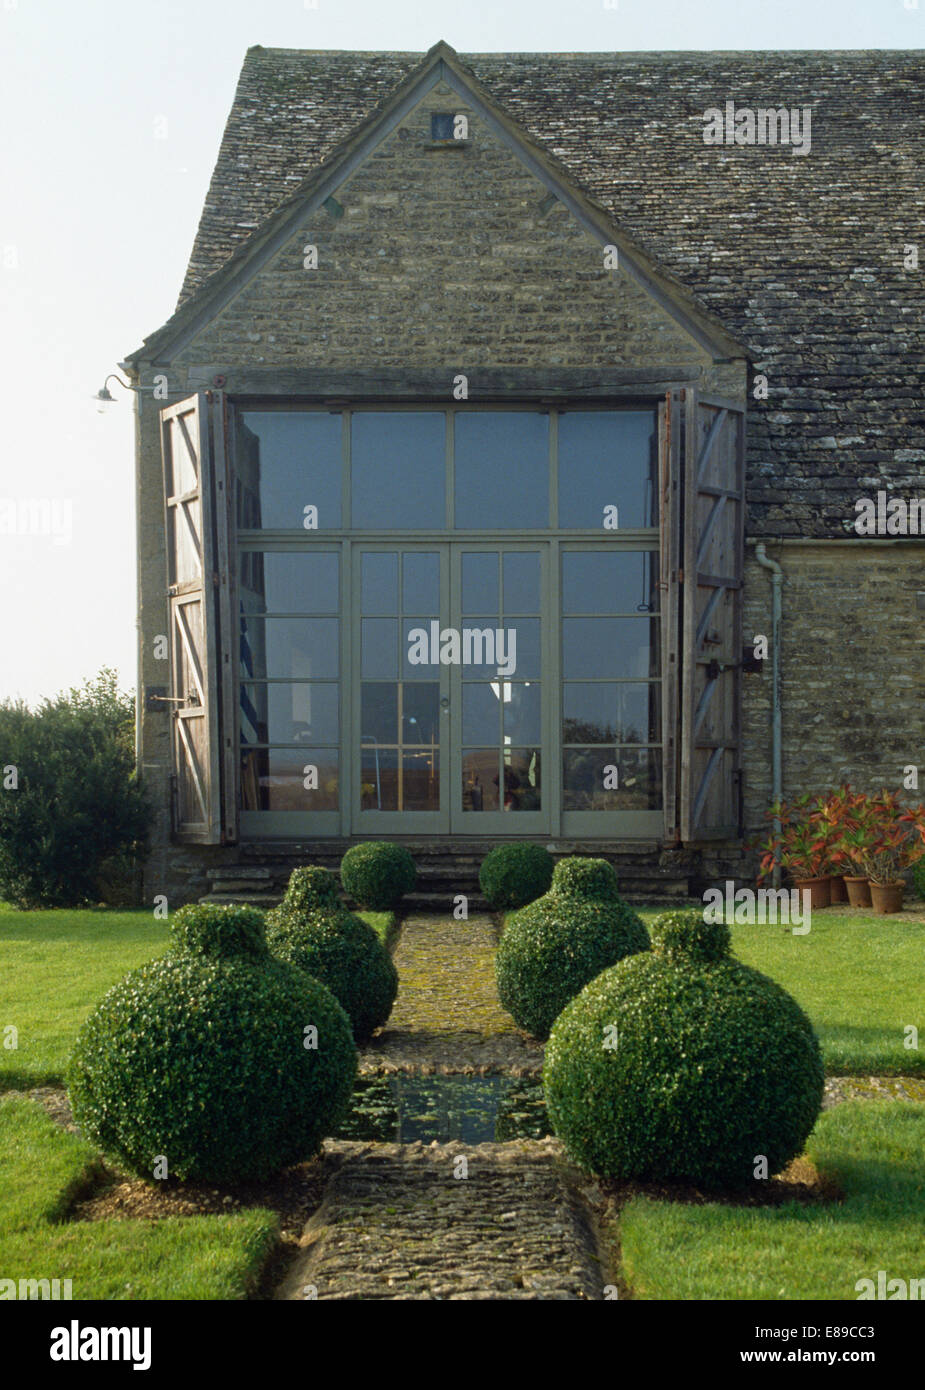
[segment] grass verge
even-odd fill
[[[278,1221],[271,1212],[255,1209],[225,1216],[173,1217],[158,1221],[110,1220],[68,1223],[64,1218],[73,1200],[100,1176],[100,1159],[89,1144],[60,1128],[35,1104],[21,1097],[0,1099],[0,1169],[5,1177],[0,1189],[0,1272],[19,1287],[20,1280],[70,1280],[73,1299],[241,1300],[254,1293],[263,1267],[278,1244]]]
[[[658,1300],[794,1300],[857,1300],[859,1281],[885,1271],[887,1278],[918,1279],[924,1275],[921,1232],[925,1223],[925,1106],[916,1103],[853,1101],[823,1114],[808,1142],[807,1154],[823,1178],[832,1182],[843,1193],[842,1201],[821,1203],[789,1202],[777,1207],[741,1207],[718,1203],[691,1205],[640,1197],[624,1206],[619,1221],[623,1278],[636,1298]]]

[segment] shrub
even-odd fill
[[[618,897],[615,873],[604,860],[565,860],[556,865],[551,891],[507,919],[496,957],[496,976],[499,999],[520,1027],[541,1039],[547,1037],[554,1021],[566,1004],[593,978],[625,956],[648,948],[649,938],[642,920]]]
[[[293,870],[283,903],[267,915],[267,942],[274,955],[302,969],[326,985],[346,1010],[356,1040],[364,1040],[388,1019],[398,988],[398,976],[391,958],[372,927],[348,911],[338,900],[336,877],[326,869],[310,868]]]
[[[548,891],[552,880],[554,862],[546,847],[531,843],[513,843],[500,845],[491,851],[482,862],[479,873],[480,886],[491,908],[497,911],[506,911],[524,906]]]
[[[820,1048],[807,1015],[778,984],[730,957],[728,927],[704,923],[701,911],[663,913],[652,925],[653,950],[622,961],[590,982],[556,1019],[545,1053],[544,1086],[551,1123],[573,1159],[594,1173],[624,1180],[678,1181],[709,1187],[743,1185],[754,1177],[762,1155],[770,1177],[800,1153],[820,1110],[824,1078]]]
[[[32,710],[20,702],[0,702],[0,768],[15,767],[18,785],[0,793],[0,896],[21,908],[72,906],[98,902],[106,882],[132,877],[132,861],[144,848],[150,816],[134,767],[134,709],[132,697],[118,693],[116,673],[104,669],[97,678]]]
[[[272,959],[265,944],[262,914],[248,908],[194,905],[179,909],[172,922],[172,943],[167,955],[131,972],[105,996],[80,1030],[66,1078],[75,1119],[92,1142],[139,1174],[150,1178],[160,1157],[166,1159],[168,1176],[194,1181],[227,1182],[263,1178],[281,1167],[310,1158],[346,1111],[358,1063],[347,1016],[327,987],[289,965]],[[317,1030],[316,1047],[307,1046],[309,1024]]]
[[[358,904],[371,910],[384,911],[393,909],[403,896],[413,891],[417,878],[417,871],[410,853],[402,847],[388,842],[365,842],[349,849],[344,855],[341,865],[341,880],[346,891]]]
[[[561,860],[555,867],[552,882],[552,891],[564,896],[577,898],[616,902],[621,902],[616,874],[611,865],[604,859],[575,856]]]

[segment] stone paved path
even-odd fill
[[[569,1180],[570,1171],[555,1140],[479,1145],[326,1145],[326,1155],[340,1164],[327,1186],[323,1202],[303,1231],[300,1253],[276,1297],[293,1300],[583,1300],[603,1298],[603,1280],[590,1227]]]
[[[514,1075],[539,1072],[542,1066],[543,1046],[523,1035],[498,1003],[494,979],[495,927],[488,916],[475,916],[466,921],[420,916],[405,920],[394,958],[399,975],[399,994],[386,1028],[365,1048],[361,1056],[361,1071],[393,1072],[397,1071],[479,1073],[505,1072]]]

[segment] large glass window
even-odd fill
[[[601,549],[575,549],[562,553],[562,751],[564,811],[658,810],[661,805],[661,720],[660,651],[656,551],[616,551]]]
[[[462,666],[462,805],[465,812],[503,811],[539,811],[542,806],[541,753],[542,736],[540,664],[541,552],[534,551],[464,550],[461,556],[461,610],[464,622],[463,641],[469,633],[469,654],[478,658]]]
[[[237,415],[234,495],[239,530],[280,529],[311,533],[343,528],[365,531],[445,531],[451,478],[455,531],[538,530],[549,528],[551,479],[557,477],[558,528],[612,531],[655,527],[658,523],[656,414],[652,409],[587,410],[479,409],[458,406],[451,409],[388,410],[244,409]],[[349,497],[345,514],[343,500],[347,478]]]
[[[271,552],[243,550],[239,551],[241,804],[244,811],[337,811],[339,804],[340,603],[339,556],[336,551]]]
[[[558,507],[560,528],[601,528],[608,519],[611,529],[648,528],[657,525],[657,438],[653,411],[569,411],[558,416]]]
[[[414,412],[355,412],[351,419],[352,527],[361,530],[444,530],[446,523],[445,481],[446,471],[446,418],[444,413]]]
[[[549,428],[547,415],[530,412],[494,412],[457,413],[455,417],[455,524],[457,529],[488,530],[545,528],[549,523]]]
[[[239,415],[235,451],[235,497],[238,529],[335,529],[341,526],[342,424],[341,414],[307,410],[244,411]]]
[[[654,408],[524,409],[453,403],[423,408],[242,408],[236,416],[233,491],[238,531],[239,711],[243,811],[331,812],[323,821],[245,820],[248,834],[359,833],[378,822],[366,812],[419,813],[416,828],[450,827],[464,834],[516,833],[508,815],[480,818],[478,812],[522,812],[520,835],[552,831],[609,835],[633,822],[582,817],[581,812],[654,812],[661,807],[662,716],[657,531],[657,413]],[[463,657],[440,664],[432,630],[462,629]],[[404,827],[382,815],[383,834]],[[414,647],[419,633],[427,634],[425,658]]]
[[[432,642],[433,628],[440,629],[440,553],[417,551],[367,551],[361,555],[360,665],[361,733],[359,794],[361,810],[380,812],[439,811],[440,779],[440,685],[439,642]]]

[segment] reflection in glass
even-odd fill
[[[418,611],[437,613],[440,608],[440,558],[437,552],[404,552],[402,559],[402,611],[406,613]]]
[[[499,755],[498,748],[466,749],[463,753],[462,778],[462,803],[464,811],[537,811],[541,809],[540,753],[538,748],[513,748],[505,746]]]
[[[243,811],[284,811],[299,812],[336,811],[338,807],[339,771],[338,752],[336,748],[307,747],[300,749],[251,749],[242,756],[241,789],[241,806]]]
[[[423,617],[407,617],[402,620],[402,678],[409,681],[433,679],[440,666],[440,624],[435,615]],[[437,622],[437,641],[433,640],[434,630],[431,624]],[[413,652],[415,659],[413,663],[410,658]],[[423,661],[418,658],[423,656],[428,659]]]
[[[536,552],[524,552],[510,551],[503,554],[503,609],[506,615],[515,614],[536,614],[540,612],[540,555]]]
[[[497,743],[500,735],[500,722],[499,699],[488,683],[466,682],[462,688],[462,739],[465,744],[476,743]]]
[[[541,632],[539,619],[525,618],[504,619],[505,639],[505,649],[508,653],[512,650],[510,632],[514,633],[514,651],[516,655],[516,667],[507,674],[520,678],[539,679],[541,672]]]
[[[538,748],[504,748],[504,809],[510,811],[536,811],[541,809],[540,753]]]
[[[242,675],[255,678],[336,679],[339,671],[339,620],[335,618],[257,618],[244,613],[241,620],[240,638]]]
[[[406,746],[403,753],[402,802],[400,809],[407,811],[439,811],[439,753],[436,748],[422,749],[411,749]]]
[[[304,526],[306,505],[316,507],[319,531],[341,526],[342,425],[340,414],[304,410],[300,411],[244,411],[239,418],[235,444],[235,502],[238,529],[274,528],[302,530]]]
[[[548,525],[549,465],[548,417],[534,412],[467,412],[455,414],[455,524],[458,529],[487,530],[540,528]]]
[[[659,672],[658,620],[648,618],[601,618],[563,618],[563,673],[566,678],[643,678],[657,676]]]
[[[248,683],[241,686],[241,704],[248,717],[242,720],[242,739],[247,742],[290,743],[336,743],[338,739],[339,685],[334,682],[325,684],[279,682],[270,684]]]
[[[604,524],[605,508],[616,506],[619,530],[657,526],[657,439],[655,411],[622,411],[567,411],[558,416],[558,454],[559,524],[561,528],[599,528]]]
[[[367,742],[365,738],[362,743],[360,772],[361,810],[394,811],[399,808],[400,779],[398,774],[399,750],[379,747],[374,741]]]
[[[334,552],[269,552],[240,550],[239,555],[239,581],[242,606],[248,613],[324,613],[337,614],[339,609],[339,555]]]
[[[391,744],[398,744],[398,685],[394,682],[372,682],[364,681],[361,685],[361,725],[364,741]]]
[[[499,557],[498,552],[463,552],[461,559],[462,571],[462,613],[467,614],[500,614]]]
[[[398,678],[398,635],[399,627],[397,619],[372,618],[361,620],[362,674],[364,678],[383,679]]]
[[[530,683],[501,682],[493,683],[503,696],[503,722],[505,741],[512,743],[541,743],[541,729],[540,684],[536,682]]]
[[[439,682],[406,684],[402,683],[363,682],[361,689],[362,732],[361,795],[363,809],[402,811],[439,809]]]
[[[358,411],[351,416],[352,526],[357,529],[444,530],[446,523],[445,484],[446,458],[446,416],[441,413],[413,411],[378,412]]]
[[[568,614],[597,614],[658,612],[658,553],[654,551],[564,551],[562,558],[562,587],[563,611]]]
[[[399,610],[398,595],[398,552],[363,552],[361,570],[361,601],[363,613],[368,615],[397,614]]]
[[[661,806],[661,750],[612,747],[607,749],[599,748],[572,748],[563,750],[563,809],[578,811],[639,811],[658,810]]]
[[[563,742],[581,744],[616,742],[623,743],[658,743],[661,738],[660,713],[660,688],[657,683],[603,682],[566,682],[563,686]]]
[[[402,730],[401,739],[405,745],[439,744],[439,682],[425,683],[406,684],[401,687]]]
[[[467,749],[463,751],[462,770],[462,805],[464,811],[497,811],[499,807],[499,753],[497,747],[481,749]]]

